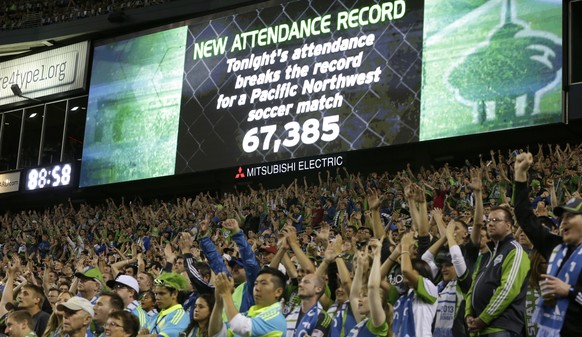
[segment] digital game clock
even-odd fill
[[[29,169],[26,173],[25,186],[26,190],[37,190],[65,186],[69,186],[72,180],[72,165],[67,163],[63,164],[57,164],[45,167]]]

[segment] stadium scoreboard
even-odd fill
[[[295,162],[297,171],[305,158],[328,158],[354,151],[504,129],[559,122],[561,117],[561,1],[506,0],[470,3],[454,0],[405,0],[385,1],[297,0],[239,8],[235,13],[199,18],[149,31],[97,42],[94,48],[80,182],[82,187],[228,168],[238,169],[247,176],[252,172],[289,171]]]
[[[72,163],[58,163],[8,172],[0,173],[0,194],[15,192],[24,192],[45,190],[50,191],[66,189],[73,189],[78,187],[77,184],[78,167]]]

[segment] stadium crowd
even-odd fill
[[[245,336],[331,336],[335,337],[392,336],[577,336],[582,326],[582,178],[582,145],[574,146],[540,145],[538,151],[489,152],[473,165],[412,170],[410,166],[399,172],[355,174],[343,168],[319,173],[318,182],[297,181],[270,191],[262,187],[218,196],[205,194],[168,201],[143,202],[139,198],[117,203],[110,199],[99,205],[63,203],[51,208],[4,214],[0,219],[1,267],[0,332],[13,337],[103,336]]]
[[[134,8],[146,7],[161,4],[167,0],[129,0],[125,1],[105,0],[59,0],[55,1],[39,0],[2,0],[0,3],[0,31],[3,31],[42,26],[87,18],[93,16],[106,15],[116,11],[121,11]]]

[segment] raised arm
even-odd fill
[[[315,272],[315,267],[313,263],[302,250],[298,242],[296,232],[294,227],[289,226],[284,229],[285,233],[286,232],[288,243],[299,263],[303,268],[307,274]]]
[[[211,239],[211,232],[209,229],[210,223],[210,219],[206,219],[202,221],[201,220],[198,236],[199,243],[203,253],[206,257],[209,263],[211,270],[216,274],[223,272],[228,274],[228,270],[221,255]]]
[[[251,246],[248,242],[244,234],[240,229],[238,222],[234,219],[228,219],[223,222],[223,227],[231,233],[231,238],[237,245],[240,256],[243,261],[246,277],[246,281],[250,285],[254,285],[254,283],[260,270],[259,262],[258,264],[255,254]],[[251,293],[249,295],[252,299],[252,287],[248,287]]]
[[[287,254],[288,249],[289,251],[289,246],[287,242],[286,236],[282,236],[277,243],[277,252],[272,259],[269,264],[269,267],[276,269],[280,266],[279,265]]]
[[[14,282],[16,278],[16,275],[20,267],[20,262],[18,257],[14,257],[12,261],[8,263],[7,277],[1,299],[0,300],[0,317],[5,315],[8,311],[6,308],[6,304],[14,300]]]
[[[211,337],[215,336],[220,333],[225,326],[222,318],[222,314],[224,309],[223,301],[221,297],[221,293],[217,287],[215,290],[215,297],[216,299],[214,307],[211,314],[210,319],[208,323],[208,336]]]
[[[533,157],[531,153],[521,153],[516,158],[514,166],[514,178],[515,182],[514,189],[514,196],[515,214],[519,225],[533,244],[536,249],[548,260],[554,247],[562,242],[562,238],[549,232],[550,231],[544,228],[533,212],[529,200],[527,185],[527,172],[533,163]]]
[[[146,266],[145,262],[143,258],[143,253],[138,253],[137,256],[138,271],[141,272],[146,272]]]
[[[297,279],[298,277],[298,272],[296,266],[287,254],[285,254],[281,262],[285,268],[289,279]]]
[[[136,262],[136,258],[131,258],[133,259],[129,259],[121,260],[113,264],[111,264],[111,269],[114,279],[118,274],[119,276],[120,271],[124,266],[133,262]],[[171,251],[171,247],[169,247],[170,252]]]
[[[192,238],[189,232],[182,232],[179,236],[178,244],[180,248],[184,261],[185,269],[188,275],[189,280],[193,287],[200,293],[212,293],[214,290],[212,286],[205,280],[196,267],[194,257],[190,250],[192,246]]]
[[[324,259],[318,267],[315,273],[320,276],[325,277],[327,274],[327,270],[330,264],[334,262],[338,257],[338,255],[342,253],[341,241],[341,237],[337,236],[335,243],[328,244],[324,254]],[[339,247],[338,244],[338,240],[340,240]]]
[[[467,267],[461,251],[459,245],[458,245],[454,235],[456,224],[454,220],[450,221],[446,228],[446,238],[448,243],[449,249],[454,267],[458,278],[464,275],[467,269]]]
[[[368,203],[371,212],[372,222],[372,227],[375,238],[379,240],[383,237],[384,233],[384,228],[383,228],[379,210],[382,201],[381,196],[377,190],[369,187],[367,195]]]
[[[414,241],[413,234],[412,232],[408,232],[402,237],[401,266],[403,276],[408,280],[411,285],[412,283],[415,290],[418,286],[418,280],[420,276],[418,272],[413,269],[409,250]]]
[[[386,275],[389,273],[393,266],[399,263],[401,249],[401,245],[399,242],[392,251],[390,255],[384,262],[381,266],[381,270],[380,271],[381,275]]]
[[[380,241],[376,239],[371,239],[369,244],[372,249],[373,260],[368,281],[368,300],[370,308],[370,319],[374,327],[379,327],[386,322],[386,314],[383,307],[382,298],[380,293],[382,276],[380,273],[381,245]]]
[[[554,184],[554,180],[550,178],[548,178],[547,180],[546,178],[546,183],[548,190],[550,194],[551,208],[552,209],[558,206],[559,205],[559,201],[557,197],[556,189]]]
[[[476,247],[480,247],[481,233],[481,229],[483,225],[483,217],[484,209],[483,204],[482,187],[483,187],[482,183],[481,170],[473,168],[470,171],[471,178],[471,182],[469,186],[473,191],[473,196],[475,204],[474,206],[473,227],[471,234],[471,240],[472,244]]]
[[[410,211],[413,222],[416,226],[419,236],[427,236],[429,233],[428,217],[428,213],[426,199],[424,193],[424,189],[416,184],[411,184],[408,188],[407,193],[407,198],[410,205]]]
[[[435,277],[438,273],[439,267],[434,263],[434,258],[437,254],[441,247],[445,244],[447,240],[446,233],[446,228],[442,216],[442,210],[435,208],[432,213],[435,220],[436,221],[440,236],[435,242],[421,257],[423,261],[427,262],[431,269],[433,277]]]
[[[363,279],[365,273],[369,267],[368,255],[366,251],[358,251],[356,254],[356,267],[352,284],[349,297],[350,303],[355,319],[357,323],[361,322],[363,318],[358,309],[358,304],[363,284]]]

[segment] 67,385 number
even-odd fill
[[[319,120],[314,118],[306,120],[302,125],[294,121],[286,123],[284,126],[287,136],[284,140],[276,139],[273,142],[273,151],[277,153],[281,145],[288,148],[296,146],[300,143],[308,145],[313,144],[319,140],[327,142],[333,141],[338,137],[340,132],[339,121],[339,115],[325,116],[321,124]],[[277,125],[268,125],[264,126],[251,128],[245,135],[242,144],[243,149],[247,154],[255,151],[260,147],[261,140],[258,134],[264,134],[262,145],[262,150],[267,152],[271,147],[271,140],[277,129]]]

